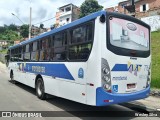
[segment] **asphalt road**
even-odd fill
[[[102,107],[94,107],[85,105],[75,102],[60,98],[56,97],[50,98],[46,100],[40,100],[36,97],[35,92],[35,90],[29,87],[19,83],[15,84],[11,83],[9,80],[9,75],[4,67],[5,66],[0,65],[0,111],[66,111],[68,112],[61,112],[62,117],[58,117],[50,118],[46,117],[38,118],[32,118],[35,120],[57,119],[65,119],[63,120],[69,119],[73,120],[78,119],[90,120],[91,119],[99,119],[95,117],[90,117],[76,116],[78,115],[68,111],[100,111],[108,113],[107,112],[109,111],[125,111],[127,113],[126,111],[135,111],[139,112],[140,110],[141,112],[144,111],[134,106],[131,106],[127,104],[121,105],[113,105]],[[121,118],[123,117],[117,118],[111,118],[114,119],[122,119],[122,120],[126,119],[126,120],[130,119],[137,120],[141,120],[145,118],[145,120],[150,120],[150,119],[154,120],[158,120],[160,118],[154,117],[138,117],[132,116],[134,117],[127,117]],[[67,113],[70,115],[67,117],[63,117]],[[17,120],[21,118],[11,118]],[[101,117],[101,119],[106,119],[105,117]],[[93,114],[96,115],[96,112]],[[115,112],[115,116],[116,116],[116,112]],[[1,117],[0,120],[2,119]]]

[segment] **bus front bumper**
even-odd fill
[[[127,102],[131,101],[145,98],[149,96],[150,90],[150,85],[149,87],[143,90],[137,92],[124,94],[119,94],[109,93],[105,91],[104,90],[102,87],[97,88],[96,91],[96,106],[103,106],[107,105],[120,103]]]

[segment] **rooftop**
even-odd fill
[[[71,2],[70,4],[68,4],[58,8],[59,10],[71,5],[72,6],[76,6],[77,8],[77,6],[72,4]]]

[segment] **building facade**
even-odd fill
[[[133,0],[135,1],[134,5],[135,3],[135,17],[139,18],[151,16],[155,15],[159,15],[160,13],[160,0]],[[124,1],[117,4],[119,5],[114,7],[108,8],[105,9],[112,12],[115,12],[115,8],[116,8],[116,12],[122,13],[125,14],[129,15],[133,14],[131,13],[125,9],[125,6],[127,6],[131,5],[131,0],[124,0]]]
[[[151,26],[151,31],[155,31],[159,29],[160,29],[160,0],[134,0],[135,10],[135,12],[129,12],[126,8],[126,6],[131,6],[132,4],[132,0],[124,0],[124,1],[119,3],[118,6],[113,7],[112,8],[108,8],[106,9],[107,11],[116,12],[123,13],[121,14],[134,15],[136,18],[140,19],[145,22]],[[115,7],[117,8],[117,11],[115,11]]]
[[[56,12],[56,24],[58,24],[58,26],[62,26],[71,22],[79,18],[80,9],[76,6],[72,4],[67,4],[67,5],[60,7],[58,12]]]
[[[136,12],[135,13],[137,18],[149,17],[150,16],[159,15],[160,13],[160,0],[137,0],[139,1],[135,2],[135,8]]]

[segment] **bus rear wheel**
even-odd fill
[[[14,75],[12,70],[10,73],[10,82],[14,84],[16,84],[16,81],[14,79]]]
[[[46,95],[44,87],[44,83],[42,78],[38,78],[36,84],[36,94],[38,98],[42,100],[46,99]]]
[[[11,81],[13,81],[14,80],[14,76],[12,71],[11,70],[10,77]]]

